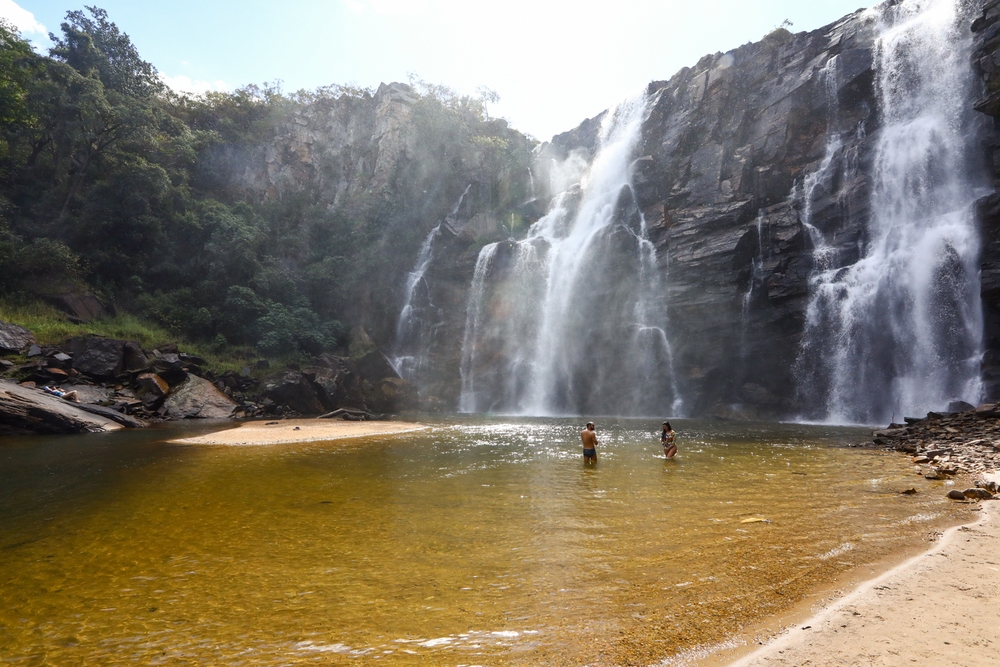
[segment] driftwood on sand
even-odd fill
[[[340,419],[352,421],[372,421],[385,419],[384,415],[374,414],[360,409],[348,408],[341,408],[319,416],[318,419]]]

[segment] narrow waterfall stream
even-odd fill
[[[419,373],[427,364],[427,347],[436,322],[441,319],[441,315],[431,300],[425,281],[425,276],[434,258],[434,242],[440,235],[442,222],[431,230],[421,246],[414,268],[407,276],[404,302],[397,323],[393,355],[389,360],[398,374],[407,380],[416,380]],[[451,211],[450,217],[454,217],[459,213],[465,198],[472,187],[471,182],[464,190]]]
[[[816,409],[805,417],[839,423],[874,423],[945,408],[951,400],[977,401],[980,395],[979,360],[981,353],[982,323],[977,275],[979,242],[972,209],[976,194],[969,164],[976,123],[971,104],[970,34],[971,10],[958,0],[906,0],[895,5],[883,4],[868,12],[878,31],[875,58],[877,98],[881,123],[871,167],[871,211],[861,244],[860,260],[846,266],[838,261],[836,248],[810,222],[812,190],[826,179],[841,145],[832,126],[826,157],[815,175],[805,180],[802,218],[815,247],[809,304],[798,372],[800,391]]]
[[[470,292],[462,354],[462,412],[495,411],[535,415],[574,414],[587,411],[620,414],[677,414],[683,407],[674,372],[666,313],[658,299],[662,277],[654,246],[647,240],[645,221],[637,206],[631,183],[635,153],[647,107],[646,95],[639,95],[610,110],[603,119],[598,150],[578,186],[571,186],[555,198],[549,212],[531,227],[525,240],[496,243],[482,248]]]

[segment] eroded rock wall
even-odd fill
[[[973,64],[983,83],[983,95],[974,105],[976,110],[990,117],[991,130],[984,143],[984,160],[992,180],[994,192],[978,201],[978,213],[982,238],[981,293],[983,302],[985,355],[983,361],[983,373],[985,400],[1000,401],[1000,0],[990,0],[984,4],[982,15],[974,22],[972,29],[975,36]]]

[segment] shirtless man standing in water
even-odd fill
[[[585,463],[591,463],[596,464],[597,460],[596,448],[597,442],[594,422],[588,422],[585,429],[581,433],[581,437],[583,444],[583,453]]]

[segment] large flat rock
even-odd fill
[[[24,387],[9,381],[0,381],[0,435],[51,434],[60,434],[116,431],[124,426],[105,416],[91,413],[72,402],[50,395],[39,389]]]
[[[217,389],[212,383],[205,379],[190,374],[186,380],[171,391],[164,404],[170,417],[181,419],[224,419],[229,417],[237,406],[235,402]]]

